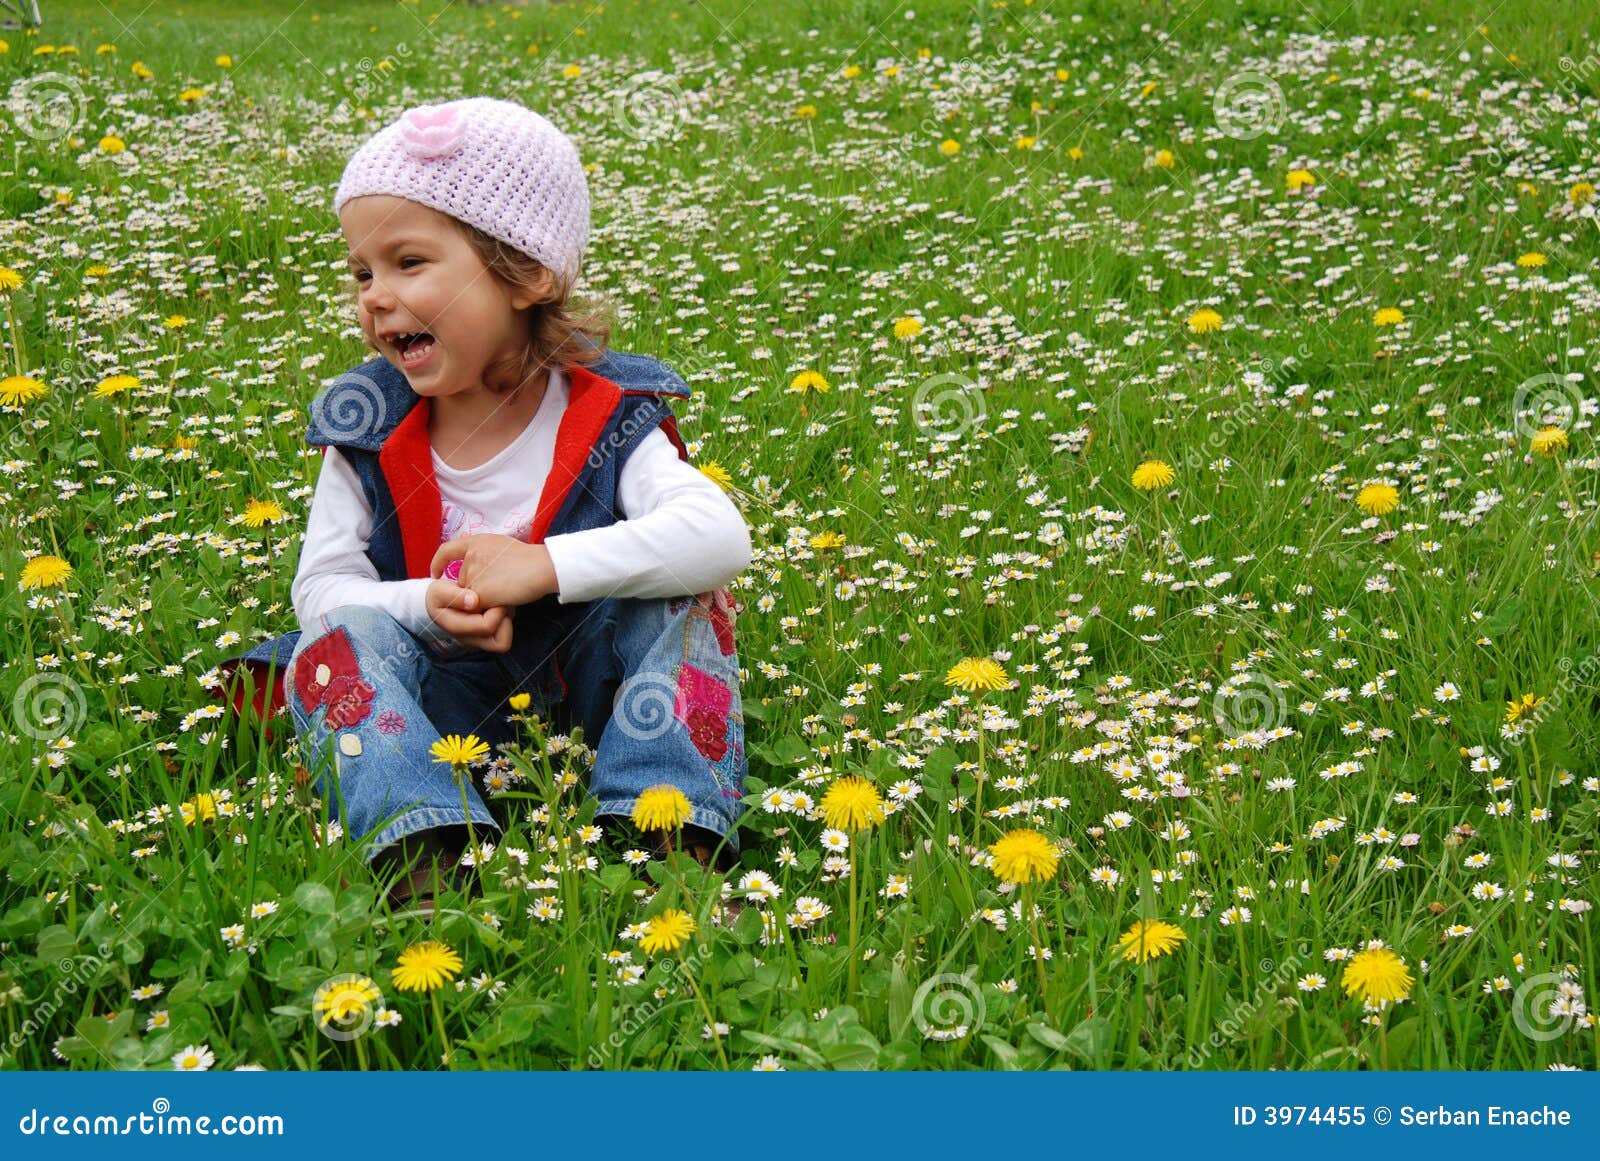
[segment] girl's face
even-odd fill
[[[403,373],[417,395],[438,397],[487,389],[484,372],[491,364],[514,357],[528,342],[527,313],[534,299],[526,290],[514,289],[487,269],[454,219],[412,200],[388,195],[370,195],[349,199],[339,214],[349,253],[348,263],[358,287],[358,316],[368,342]]]

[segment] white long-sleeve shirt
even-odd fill
[[[697,594],[727,584],[748,566],[751,556],[750,532],[739,510],[716,483],[680,456],[659,426],[641,441],[623,465],[618,484],[618,504],[625,518],[614,525],[545,537],[557,579],[559,603],[568,604],[606,597],[659,597]],[[346,603],[385,609],[405,628],[427,639],[442,640],[425,607],[430,577],[382,582],[366,552],[374,519],[352,465],[337,447],[328,446],[317,482],[291,598],[302,630],[311,631],[318,616]],[[568,377],[554,370],[536,415],[510,445],[481,465],[467,470],[451,468],[434,452],[433,466],[441,497],[443,520],[440,542],[479,532],[496,532],[527,541],[538,501],[553,460],[556,432],[568,400]]]

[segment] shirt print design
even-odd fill
[[[527,541],[531,535],[537,508],[514,508],[498,526],[494,525],[480,512],[460,507],[448,501],[444,501],[442,507],[441,543],[461,537],[485,533],[502,534],[521,541]]]

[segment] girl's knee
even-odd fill
[[[284,674],[289,688],[302,689],[309,683],[324,687],[331,677],[346,672],[359,673],[358,654],[390,662],[407,659],[412,651],[421,651],[416,639],[386,611],[368,606],[351,604],[337,607],[318,619],[318,631],[302,632]],[[302,675],[299,671],[303,665],[313,665],[313,672]]]

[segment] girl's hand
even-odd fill
[[[433,580],[425,593],[428,614],[437,625],[464,646],[495,653],[504,653],[510,649],[512,638],[512,620],[509,609],[504,606],[492,606],[479,611],[480,599],[476,593],[462,588],[449,579]]]
[[[474,593],[483,606],[518,606],[530,603],[558,590],[554,567],[547,549],[541,544],[530,544],[501,534],[479,533],[451,540],[441,545],[432,559],[430,574],[436,578],[446,577],[446,571],[455,560],[462,562],[454,578],[455,585]]]

